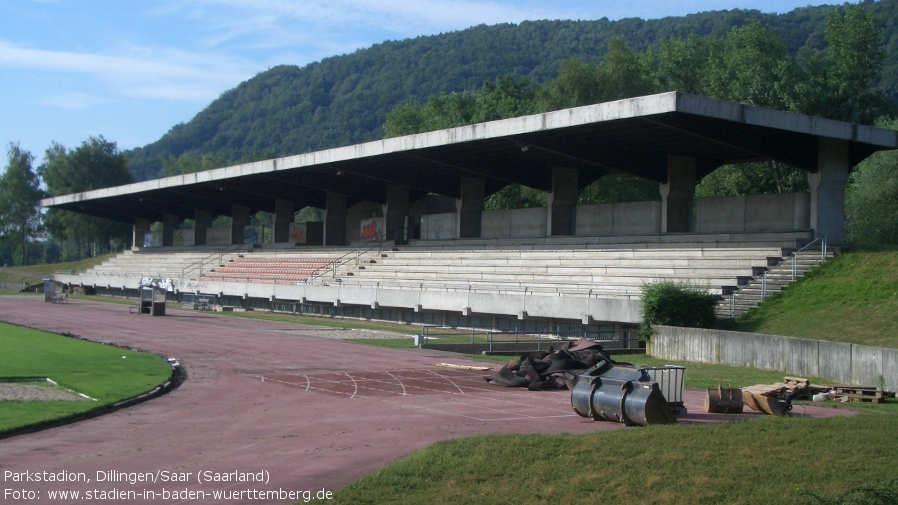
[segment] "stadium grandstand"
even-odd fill
[[[730,318],[757,303],[759,298],[811,268],[844,241],[844,193],[851,168],[876,151],[898,148],[898,132],[671,92],[389,139],[47,199],[41,205],[131,223],[134,231],[133,248],[83,273],[55,275],[57,281],[90,288],[101,294],[136,296],[141,284],[166,285],[171,300],[208,294],[218,305],[460,327],[509,328],[538,332],[561,326],[625,334],[640,322],[640,286],[663,279],[688,283],[722,296],[720,315]],[[771,159],[807,171],[811,192],[695,199],[695,184],[723,164]],[[579,191],[605,174],[631,174],[659,183],[660,200],[578,206]],[[546,191],[547,207],[484,211],[484,199],[511,183]],[[273,214],[270,233],[250,225],[250,216],[262,210]],[[320,222],[295,223],[296,212],[306,207],[322,209]],[[212,227],[218,216],[228,216],[229,227]]]

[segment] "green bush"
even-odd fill
[[[643,285],[642,294],[643,319],[640,328],[640,338],[647,341],[652,335],[652,325],[661,325],[691,327],[711,328],[715,325],[716,319],[715,309],[717,302],[717,296],[708,293],[706,289],[690,285],[666,281]]]

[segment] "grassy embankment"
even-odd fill
[[[98,401],[0,401],[0,434],[31,425],[56,421],[83,414],[95,409],[105,407],[150,391],[171,377],[171,366],[162,358],[152,354],[132,351],[0,323],[0,379],[49,378],[63,387],[88,396]]]
[[[826,263],[780,293],[769,298],[761,306],[738,319],[733,326],[734,330],[844,342],[873,346],[898,348],[898,250],[883,251],[847,252]]]
[[[0,268],[0,281],[23,282],[30,284],[40,283],[43,278],[58,271],[84,271],[114,256],[114,254],[110,254],[73,262],[22,266],[4,267]]]

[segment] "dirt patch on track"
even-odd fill
[[[40,382],[0,382],[0,401],[84,401],[84,398],[70,391],[56,387],[46,383]]]

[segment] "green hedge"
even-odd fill
[[[640,328],[640,338],[647,341],[652,335],[651,326],[655,324],[673,326],[711,328],[716,324],[716,316],[715,309],[718,301],[716,296],[708,293],[706,289],[690,285],[666,281],[643,285],[642,290],[643,319]]]

